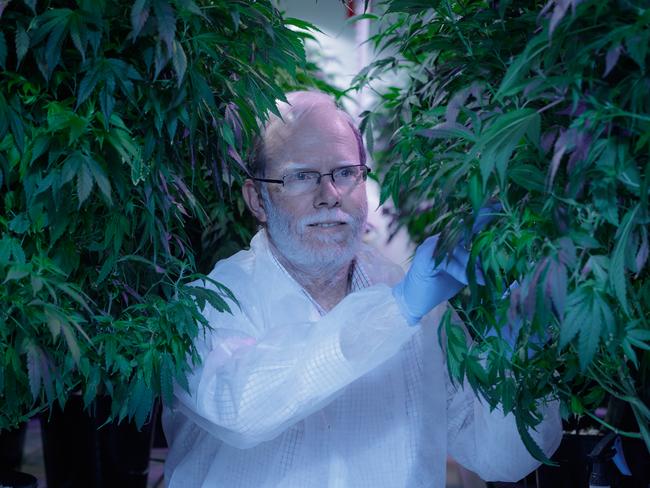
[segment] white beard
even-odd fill
[[[272,243],[288,262],[299,268],[324,271],[328,269],[337,268],[347,264],[352,261],[360,246],[367,216],[367,209],[360,209],[359,215],[350,215],[339,209],[324,209],[310,216],[294,221],[285,213],[281,212],[273,205],[265,188],[261,192],[267,218],[266,229]],[[316,222],[333,220],[345,222],[349,232],[329,236],[326,232],[319,233],[317,228],[310,229],[308,225]]]

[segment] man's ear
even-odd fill
[[[242,188],[242,194],[248,208],[260,223],[265,223],[267,220],[267,216],[261,196],[254,182],[250,179],[246,179]]]

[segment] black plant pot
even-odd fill
[[[47,484],[48,488],[146,488],[147,482],[153,429],[156,415],[138,431],[134,423],[126,422],[103,425],[110,412],[110,399],[103,398],[96,401],[91,413],[83,411],[83,400],[78,396],[73,396],[68,400],[64,412],[55,407],[49,414],[41,417],[44,456]]]
[[[25,423],[14,429],[10,430],[0,431],[0,471],[10,471],[19,469],[22,462],[22,458],[24,446],[27,427],[27,423]]]
[[[587,435],[565,434],[558,449],[551,458],[558,466],[549,466],[543,465],[524,479],[514,483],[488,483],[488,487],[495,488],[588,488],[592,467],[589,455],[603,437],[599,435]],[[639,439],[622,438],[624,455],[633,476],[623,476],[610,461],[604,467],[612,488],[648,488],[650,484],[650,457],[643,441]]]
[[[541,466],[537,471],[536,475],[538,488],[546,487],[561,488],[565,488],[588,487],[591,468],[588,456],[601,438],[601,436],[595,435],[585,435],[565,434],[559,447],[552,459],[559,466]]]
[[[14,488],[38,488],[38,483],[37,479],[33,476],[28,474],[15,471],[0,471],[0,486],[4,486]]]
[[[560,465],[558,467],[542,466],[537,471],[537,488],[563,488],[588,487],[592,465],[588,456],[603,436],[597,435],[587,435],[565,434],[561,444],[552,459]],[[650,456],[644,442],[640,439],[622,437],[622,443],[624,456],[632,474],[631,476],[623,476],[612,462],[608,462],[604,468],[612,488],[647,488],[650,484]]]

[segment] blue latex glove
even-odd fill
[[[439,238],[437,234],[428,238],[417,248],[410,268],[403,280],[393,287],[393,294],[401,310],[411,325],[415,324],[437,305],[453,297],[468,283],[465,271],[470,253],[459,245],[452,253],[451,258],[443,260],[437,267],[433,255]],[[477,282],[483,284],[482,274],[477,269]]]
[[[436,266],[433,256],[438,240],[438,235],[427,238],[417,249],[411,267],[402,281],[393,288],[393,294],[402,312],[410,324],[414,325],[437,305],[453,297],[468,284],[466,270],[469,259],[469,251],[464,248],[462,241],[453,251],[450,256]],[[472,229],[472,235],[478,233],[490,223],[503,207],[497,202],[480,209]],[[481,286],[485,284],[480,266],[476,266],[476,280]]]

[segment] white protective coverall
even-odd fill
[[[518,480],[540,464],[531,457],[520,440],[512,415],[505,417],[498,411],[490,412],[486,402],[479,402],[469,387],[456,390],[450,384],[437,336],[437,325],[446,305],[437,307],[416,326],[407,326],[390,289],[401,278],[402,270],[366,246],[357,254],[350,294],[328,313],[324,313],[272,255],[265,231],[260,231],[253,239],[250,248],[218,263],[210,276],[233,290],[242,308],[232,305],[234,315],[218,312],[208,306],[203,312],[214,329],[197,344],[204,363],[190,377],[190,394],[176,387],[174,409],[163,412],[163,424],[170,447],[165,466],[167,488],[227,487],[232,488],[378,488],[445,487],[447,454],[486,480]],[[557,403],[547,407],[546,419],[532,435],[548,455],[559,445],[561,433]]]

